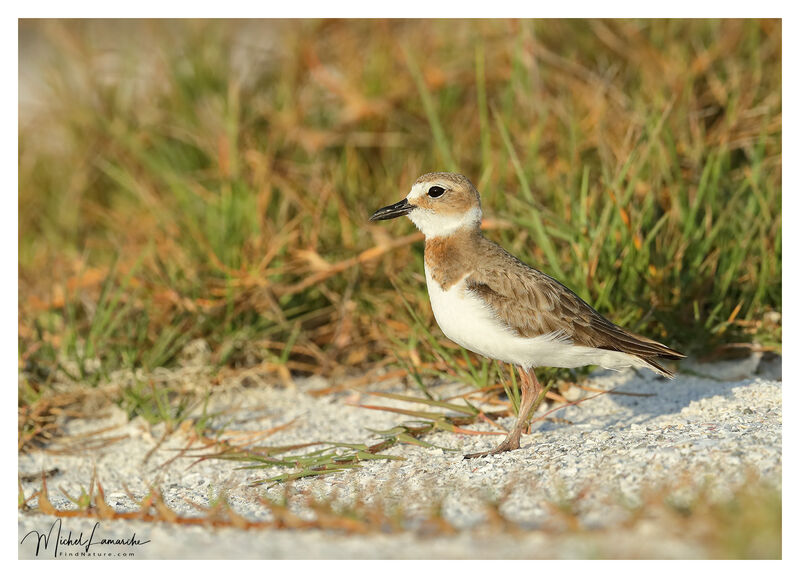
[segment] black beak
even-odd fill
[[[406,215],[416,207],[408,203],[407,199],[403,199],[402,201],[396,203],[382,208],[378,210],[371,216],[369,220],[372,221],[387,220]]]

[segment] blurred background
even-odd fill
[[[483,387],[503,370],[444,341],[432,318],[424,283],[421,239],[410,222],[367,223],[373,210],[402,198],[420,173],[449,170],[466,174],[482,193],[488,235],[533,266],[561,280],[613,321],[704,359],[757,349],[779,351],[781,298],[781,22],[777,20],[561,20],[19,21],[19,321],[20,405],[39,398],[59,379],[97,385],[117,369],[169,367],[191,343],[202,343],[212,364],[231,370],[257,367],[285,382],[302,373],[334,378],[388,367],[405,374],[455,376]],[[135,415],[145,391],[125,405]]]

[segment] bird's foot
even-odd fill
[[[513,432],[500,444],[495,449],[488,451],[463,455],[463,459],[472,459],[515,450],[520,448],[520,437],[521,431]]]

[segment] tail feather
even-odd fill
[[[615,350],[634,355],[643,359],[660,358],[676,360],[684,358],[685,355],[659,342],[628,331],[612,323],[598,314],[598,318],[593,328],[600,337],[601,344],[595,345],[601,348]]]
[[[664,367],[652,359],[644,359],[650,369],[663,376],[669,379],[673,379],[675,375],[674,372]],[[674,357],[669,359],[675,359]]]
[[[603,328],[609,337],[613,337],[606,346],[600,348],[611,349],[632,355],[642,360],[648,368],[661,375],[670,379],[674,378],[674,372],[660,365],[656,360],[664,359],[671,360],[685,359],[685,355],[659,342],[627,331],[607,321],[607,326]]]

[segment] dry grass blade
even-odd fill
[[[467,429],[460,426],[483,420],[490,421],[499,415],[482,413],[469,404],[461,405],[404,395],[372,392],[376,396],[453,410],[457,415],[448,415],[443,413],[407,410],[380,406],[358,405],[367,409],[395,412],[419,419],[415,422],[399,425],[389,430],[377,430],[373,432],[384,440],[371,445],[330,441],[318,441],[299,445],[255,448],[244,445],[234,445],[227,442],[214,444],[214,451],[202,454],[184,455],[197,460],[218,459],[249,463],[240,469],[290,468],[294,470],[253,482],[252,485],[275,484],[306,478],[338,473],[359,467],[359,463],[368,460],[398,460],[402,457],[381,453],[397,444],[409,444],[452,451],[452,449],[434,445],[421,439],[423,435],[437,430],[469,435],[503,435],[503,432],[486,432]],[[289,453],[295,450],[317,445],[324,447],[304,454]]]
[[[50,82],[35,115],[20,114],[20,207],[20,368],[33,395],[23,398],[19,448],[34,448],[58,433],[51,416],[36,400],[54,395],[53,378],[69,366],[73,381],[97,383],[118,368],[152,368],[173,364],[186,341],[201,337],[211,346],[214,362],[231,371],[254,366],[291,384],[292,373],[342,375],[374,368],[396,355],[427,371],[450,356],[452,370],[464,369],[458,349],[408,346],[433,327],[419,266],[418,234],[399,222],[393,230],[366,223],[371,209],[396,199],[432,158],[479,181],[487,215],[484,229],[522,259],[559,277],[600,311],[634,323],[631,330],[705,352],[725,343],[755,341],[772,350],[780,347],[780,325],[764,319],[781,308],[781,24],[779,20],[429,21],[327,21],[324,34],[308,34],[307,22],[257,24],[288,48],[253,66],[244,87],[230,55],[250,48],[240,22],[212,21],[173,25],[131,22],[114,27],[112,46],[122,61],[146,72],[153,57],[164,75],[157,78],[89,74],[104,52],[110,24],[98,21],[22,22],[27,39],[19,65],[49,76]],[[398,303],[389,275],[419,318],[414,320]],[[354,46],[380,56],[371,67],[357,57]],[[198,38],[215,37],[219,50],[209,55]],[[51,134],[63,136],[63,146],[53,148]],[[153,54],[137,49],[146,37]],[[302,94],[304,98],[285,101],[284,94]]]
[[[234,459],[245,451],[251,454],[259,454],[266,458],[270,451],[253,445],[279,432],[296,425],[299,417],[282,424],[265,430],[247,431],[236,431],[228,429],[217,433],[217,438],[211,438],[201,435],[191,436],[184,447],[175,449],[176,454],[158,467],[163,468],[178,459],[185,458],[194,458],[195,460],[187,466],[187,469],[207,459]],[[287,447],[289,449],[272,449],[273,454],[315,445],[314,442]],[[211,449],[209,453],[199,455],[194,452],[206,450]],[[198,450],[197,445],[198,441],[203,447]],[[193,452],[190,456],[189,452]]]
[[[597,388],[583,384],[584,385],[575,384],[571,384],[571,386],[577,387],[586,391],[602,393],[607,393],[611,395],[618,395],[636,397],[653,397],[657,395],[656,393],[643,393],[633,392],[619,391],[615,389],[607,390]]]
[[[40,473],[34,474],[20,475],[19,478],[20,482],[32,482],[40,478],[42,475],[46,478],[50,478],[55,476],[61,473],[61,470],[58,468],[51,468],[53,469],[46,470]]]
[[[224,492],[207,505],[183,499],[198,515],[181,514],[169,506],[158,489],[152,488],[142,499],[130,498],[139,506],[135,512],[118,512],[106,503],[104,489],[99,481],[88,484],[90,489],[76,509],[63,510],[53,507],[44,477],[42,489],[30,497],[20,496],[20,511],[64,518],[84,518],[102,520],[125,520],[181,526],[200,526],[246,530],[281,529],[292,530],[317,529],[352,535],[396,534],[411,531],[419,536],[448,536],[464,531],[454,526],[444,515],[441,501],[435,500],[421,518],[417,507],[411,511],[401,506],[389,507],[378,493],[359,494],[347,505],[338,504],[335,495],[323,500],[307,490],[292,493],[286,485],[282,497],[269,499],[261,495],[255,499],[270,514],[270,519],[253,520],[237,512]],[[674,497],[686,496],[687,480],[675,480],[668,485],[649,488],[642,494],[641,503],[629,508],[628,514],[619,521],[589,530],[583,522],[584,503],[593,492],[588,487],[574,495],[545,501],[549,516],[535,530],[539,536],[551,534],[562,539],[569,537],[595,538],[612,537],[633,530],[643,524],[650,528],[657,523],[666,538],[681,536],[687,537],[696,545],[702,545],[713,558],[780,558],[781,505],[779,492],[759,481],[756,473],[750,472],[745,483],[732,489],[730,497],[724,500],[712,499],[708,491],[702,488],[693,488],[690,499]],[[515,483],[504,488],[499,499],[483,502],[486,519],[480,527],[512,539],[532,529],[515,522],[506,512],[513,511],[511,494]],[[28,502],[38,497],[38,506],[32,508]],[[306,509],[311,515],[299,515],[300,509]],[[620,506],[610,501],[609,506]]]
[[[465,405],[460,405],[449,403],[445,401],[433,400],[426,398],[420,398],[412,396],[382,392],[376,392],[372,391],[367,393],[373,396],[415,403],[422,403],[429,406],[445,408],[468,416],[473,416],[477,414],[479,410],[468,403]]]

